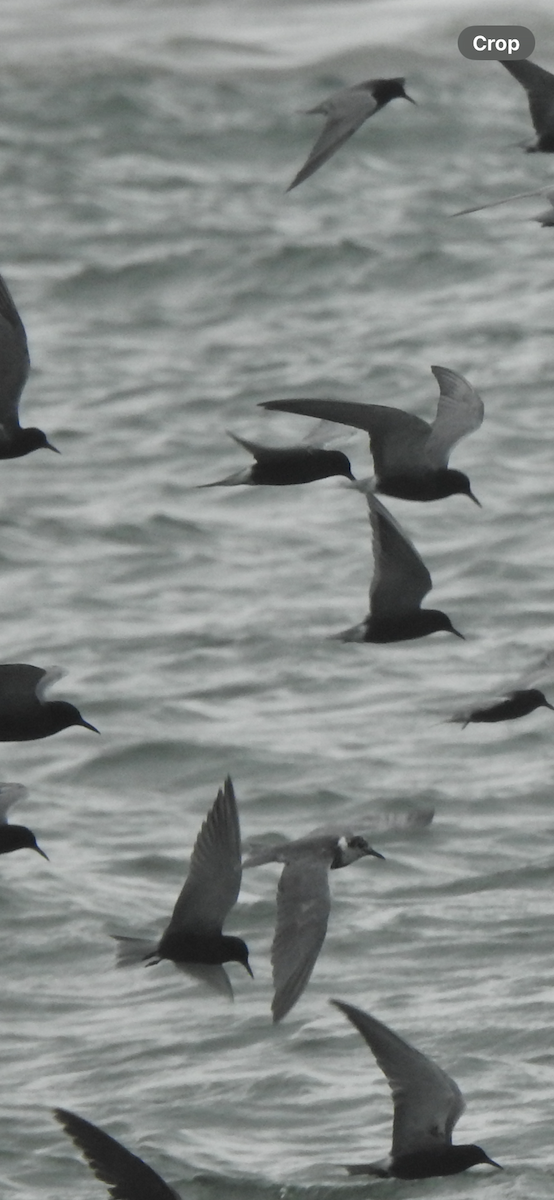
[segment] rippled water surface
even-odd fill
[[[406,0],[227,3],[5,0],[0,13],[0,264],[26,323],[34,368],[22,406],[24,423],[40,425],[60,451],[0,464],[0,659],[67,669],[55,692],[77,704],[102,737],[74,728],[45,741],[3,745],[0,775],[30,788],[13,819],[31,826],[51,862],[25,852],[2,857],[2,1195],[8,1200],[58,1200],[105,1195],[50,1115],[54,1105],[75,1109],[143,1155],[184,1197],[321,1200],[364,1195],[550,1198],[554,1165],[554,905],[553,724],[546,708],[512,725],[461,728],[444,720],[476,697],[492,696],[553,645],[554,355],[554,233],[530,219],[545,206],[540,197],[453,221],[455,209],[548,183],[554,163],[517,146],[532,135],[525,94],[498,64],[463,60],[456,39],[479,9]],[[258,402],[283,396],[326,395],[396,405],[432,419],[438,395],[429,364],[439,362],[469,377],[486,402],[484,427],[456,449],[452,464],[468,472],[483,509],[458,496],[432,506],[389,502],[433,573],[432,600],[466,636],[382,646],[343,644],[327,636],[364,618],[372,569],[370,532],[363,498],[336,479],[297,488],[196,489],[248,462],[226,430],[262,441],[296,441],[312,428],[309,420],[257,409]],[[116,971],[110,934],[160,931],[171,912],[198,829],[228,771],[235,781],[244,839],[297,836],[328,822],[368,832],[387,861],[364,860],[332,878],[333,907],[327,939],[308,989],[282,1026],[270,1025],[270,953],[278,866],[248,871],[227,928],[248,941],[255,980],[233,965],[234,1006],[193,984],[166,962],[151,970]],[[507,1168],[418,1183],[349,1180],[341,1164],[380,1156],[388,1149],[392,1109],[387,1085],[357,1033],[326,1002],[332,995],[368,1009],[450,1070],[468,1099],[457,1140],[479,1142]],[[301,115],[338,86],[389,73],[404,76],[417,105],[389,105],[305,185],[284,194],[315,139],[320,119]],[[554,71],[554,19],[546,4],[501,13],[534,29],[537,61]],[[366,437],[336,429],[358,477],[371,470]],[[410,833],[390,831],[391,817],[433,805],[435,821]]]

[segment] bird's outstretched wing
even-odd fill
[[[430,574],[415,548],[397,522],[374,494],[368,491],[367,498],[373,541],[374,570],[370,590],[370,610],[372,616],[389,618],[412,612],[420,606],[422,600],[433,586]]]
[[[284,411],[337,423],[360,429],[368,433],[377,477],[421,469],[421,457],[432,428],[427,422],[417,416],[392,407],[328,399],[290,399],[264,402],[261,406],[270,410]]]
[[[236,901],[239,893],[241,880],[241,844],[239,820],[232,781],[228,776],[200,830],[191,856],[189,872],[164,935],[175,932],[220,933],[227,914]]]
[[[552,144],[542,148],[554,149],[554,75],[528,59],[513,61],[502,60],[502,64],[523,87],[527,93],[532,122],[539,138],[550,132],[550,139]]]
[[[457,211],[451,215],[455,217],[481,211],[490,208],[498,206],[519,199],[544,194],[554,203],[554,190],[549,186],[511,195],[500,199]]]
[[[392,1152],[393,1157],[450,1144],[452,1131],[465,1106],[463,1097],[456,1083],[437,1064],[407,1043],[385,1025],[367,1013],[347,1003],[333,1000],[333,1004],[342,1011],[363,1037],[388,1081],[393,1096],[394,1110]]]
[[[306,987],[325,938],[330,908],[330,894],[328,878],[329,860],[307,855],[285,864],[279,882],[277,894],[277,919],[272,951],[274,994],[272,1009],[274,1023],[281,1020],[292,1008]]]
[[[72,1112],[57,1107],[53,1111],[56,1118],[81,1151],[97,1178],[108,1186],[108,1191],[113,1200],[180,1200],[178,1193],[173,1189],[150,1167],[121,1144],[97,1126]]]
[[[287,189],[292,190],[310,176],[333,155],[376,110],[378,105],[370,90],[355,87],[342,89],[320,105],[310,111],[310,114],[321,114],[326,116],[326,123],[315,143],[308,158]]]
[[[7,783],[0,783],[0,825],[7,824],[7,814],[12,807],[20,800],[28,795],[28,790],[23,784],[6,782]]]
[[[10,435],[19,425],[18,411],[19,399],[29,373],[30,365],[27,341],[24,327],[12,297],[4,279],[0,275],[0,436],[3,430]]]
[[[480,396],[464,377],[451,369],[434,365],[431,369],[439,385],[440,391],[436,417],[426,444],[426,455],[430,466],[434,468],[445,467],[452,449],[458,441],[480,427],[484,416],[484,406]]]

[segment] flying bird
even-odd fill
[[[284,863],[277,890],[277,919],[272,951],[274,994],[272,1005],[273,1021],[278,1022],[290,1011],[306,988],[325,938],[331,904],[328,871],[345,867],[365,856],[385,857],[370,847],[364,837],[343,831],[318,829],[300,839],[283,843],[254,854],[243,862],[246,868],[272,862]]]
[[[21,741],[39,739],[52,735],[70,726],[79,725],[98,733],[97,729],[85,720],[74,705],[63,701],[48,701],[45,697],[45,690],[63,676],[64,672],[56,667],[46,670],[27,664],[0,664],[0,741]]]
[[[50,443],[42,430],[32,427],[20,428],[18,411],[20,398],[29,374],[30,364],[26,334],[22,321],[4,279],[0,275],[0,459],[6,459],[20,457],[40,448],[46,448],[58,453],[57,449]]]
[[[370,588],[370,611],[362,623],[333,636],[343,641],[383,643],[420,638],[438,631],[450,632],[463,639],[464,635],[454,628],[449,617],[440,610],[420,608],[421,602],[433,586],[429,572],[415,548],[397,522],[370,490],[367,496],[373,544],[374,572]]]
[[[205,983],[220,994],[233,998],[232,986],[222,963],[234,961],[241,963],[251,977],[247,946],[241,938],[222,934],[224,921],[237,900],[241,882],[241,843],[238,813],[232,781],[228,776],[199,832],[190,860],[189,872],[174,908],[171,918],[158,943],[132,937],[116,937],[118,944],[118,966],[127,966],[142,962],[150,966],[168,958],[179,969]]]
[[[0,855],[24,848],[29,848],[34,850],[43,857],[48,860],[46,853],[38,846],[34,833],[24,826],[9,824],[7,815],[10,809],[20,800],[28,795],[27,788],[17,783],[0,783]]]
[[[413,99],[407,95],[404,89],[405,80],[401,78],[366,80],[356,85],[340,89],[314,108],[307,111],[307,115],[322,114],[326,119],[325,126],[315,143],[308,158],[287,189],[292,190],[310,176],[332,156],[354,133],[365,121],[395,98],[403,98],[414,104]]]
[[[70,1111],[57,1107],[52,1113],[84,1156],[91,1169],[99,1180],[107,1185],[112,1200],[181,1200],[179,1194],[164,1181],[154,1170],[99,1127]]]
[[[255,460],[253,464],[213,483],[199,485],[203,487],[226,486],[243,484],[252,485],[289,485],[306,483],[336,475],[344,476],[350,480],[354,479],[348,458],[342,452],[309,445],[298,445],[286,447],[268,447],[242,438],[234,434],[230,434],[234,441],[248,451]]]
[[[419,417],[399,409],[385,406],[327,399],[299,399],[266,401],[260,407],[318,418],[362,429],[368,433],[375,472],[374,490],[406,500],[433,501],[458,493],[465,494],[477,504],[478,500],[472,493],[469,478],[463,473],[448,467],[449,455],[458,441],[480,427],[484,414],[483,402],[478,394],[463,376],[448,368],[434,365],[431,369],[439,385],[440,393],[435,420],[431,425]]]
[[[393,1095],[394,1113],[392,1145],[388,1159],[378,1162],[348,1166],[349,1173],[374,1175],[384,1178],[418,1179],[457,1174],[476,1164],[483,1163],[502,1169],[481,1147],[474,1145],[452,1145],[452,1132],[465,1107],[464,1099],[456,1083],[433,1061],[411,1046],[385,1025],[364,1011],[342,1001],[332,1000],[333,1004],[347,1017],[363,1037],[387,1079]]]
[[[501,60],[502,64],[522,86],[527,94],[532,122],[537,136],[536,142],[526,148],[528,152],[554,152],[554,75],[528,59],[513,61]]]
[[[546,707],[554,711],[554,707],[546,698],[543,692],[535,685],[548,681],[552,682],[554,670],[554,651],[550,651],[516,681],[510,690],[506,690],[486,704],[480,704],[455,714],[450,718],[451,722],[460,723],[464,729],[469,723],[493,723],[520,718],[529,714],[539,707]]]
[[[554,225],[554,189],[549,186],[511,195],[498,200],[492,201],[455,212],[451,215],[455,217],[481,211],[485,209],[496,207],[509,202],[523,198],[541,195],[545,196],[551,205],[550,209],[545,210],[531,219],[539,223],[544,227],[550,226]]]

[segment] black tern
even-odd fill
[[[502,1169],[481,1147],[474,1145],[452,1145],[452,1132],[465,1107],[464,1099],[456,1083],[433,1061],[411,1046],[385,1025],[367,1013],[343,1001],[331,1000],[333,1004],[349,1019],[363,1037],[387,1079],[393,1095],[394,1115],[391,1151],[388,1160],[346,1167],[351,1175],[368,1174],[386,1178],[417,1179],[457,1174],[474,1165],[484,1163]]]
[[[354,133],[366,120],[395,98],[403,98],[414,104],[413,99],[406,94],[404,88],[405,80],[401,78],[366,80],[356,85],[339,89],[317,106],[307,111],[307,115],[323,115],[326,119],[325,125],[314,145],[308,158],[287,189],[289,191],[296,187],[310,176],[332,156]]]
[[[280,844],[250,856],[244,863],[245,868],[272,862],[284,863],[277,890],[277,919],[272,951],[274,994],[272,1005],[273,1021],[278,1022],[292,1009],[307,985],[325,938],[331,904],[328,871],[345,867],[365,856],[385,857],[370,847],[364,837],[343,831],[318,829],[300,839]]]
[[[498,200],[492,201],[455,212],[452,216],[454,217],[478,212],[524,198],[544,195],[552,207],[531,218],[545,227],[554,225],[554,189],[550,186],[545,187],[511,195]]]
[[[522,59],[517,61],[501,60],[502,64],[521,85],[527,93],[531,117],[537,137],[536,142],[526,148],[528,152],[554,152],[554,75],[531,61]]]
[[[271,485],[276,486],[308,483],[335,475],[340,475],[352,480],[354,479],[348,458],[342,452],[313,446],[301,445],[286,447],[267,447],[242,438],[234,434],[229,435],[255,458],[254,464],[213,483],[199,486],[203,487],[226,486],[243,484],[252,485]]]
[[[44,694],[47,688],[62,677],[64,672],[57,667],[46,670],[27,664],[0,664],[0,741],[21,741],[39,739],[50,736],[68,727],[78,725],[99,733],[97,729],[83,718],[75,706],[67,702],[46,700]]]
[[[451,722],[460,723],[464,729],[469,723],[493,723],[520,718],[529,714],[539,707],[546,707],[554,711],[554,707],[546,698],[543,692],[535,685],[547,681],[551,682],[554,674],[554,651],[550,651],[515,681],[511,689],[502,692],[485,705],[477,705],[455,714],[450,718]]]
[[[112,1200],[181,1200],[179,1194],[164,1181],[151,1167],[103,1130],[87,1120],[68,1110],[57,1108],[52,1113],[82,1153],[91,1169],[99,1180],[107,1185]]]
[[[367,496],[373,543],[374,572],[370,590],[370,611],[362,623],[333,636],[342,641],[371,642],[383,643],[420,638],[438,631],[450,632],[463,639],[464,635],[454,628],[449,617],[440,610],[420,608],[421,601],[432,588],[432,581],[428,570],[410,540],[378,498],[370,491]]]
[[[43,857],[48,860],[46,853],[38,846],[34,833],[26,827],[8,823],[7,815],[9,810],[20,800],[27,796],[27,790],[23,785],[16,783],[0,783],[0,854],[5,854],[23,848],[33,849]]]
[[[432,425],[416,416],[399,409],[384,406],[326,399],[295,399],[264,402],[261,406],[267,409],[289,412],[335,422],[362,429],[369,434],[376,477],[373,487],[379,492],[407,500],[433,501],[458,493],[468,495],[476,504],[480,503],[472,493],[469,480],[463,472],[447,468],[449,455],[458,441],[480,427],[484,414],[483,402],[478,394],[463,376],[450,369],[434,365],[431,369],[439,385],[440,392],[436,416]]]
[[[12,297],[2,276],[0,276],[0,460],[24,456],[37,449],[46,448],[58,453],[57,449],[50,443],[42,430],[32,427],[20,428],[18,412],[19,401],[29,373],[30,365],[26,332]]]
[[[232,780],[228,776],[199,832],[191,857],[188,875],[175,905],[171,918],[158,943],[132,937],[118,937],[118,966],[127,966],[142,962],[149,966],[169,958],[179,969],[205,983],[219,993],[233,998],[233,990],[222,963],[235,961],[241,963],[252,977],[247,946],[241,938],[221,934],[224,921],[237,900],[241,882],[241,843],[239,821]]]

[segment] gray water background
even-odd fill
[[[516,144],[532,135],[524,92],[499,65],[462,59],[457,34],[481,15],[475,6],[399,2],[117,3],[5,0],[0,10],[0,264],[27,326],[33,364],[22,421],[41,426],[61,451],[0,464],[0,659],[68,669],[54,693],[76,702],[102,738],[74,728],[44,742],[2,745],[0,778],[25,782],[31,793],[11,819],[30,825],[52,862],[22,852],[1,858],[2,1037],[0,1175],[5,1200],[62,1200],[106,1195],[49,1115],[54,1104],[71,1108],[113,1132],[192,1200],[424,1196],[551,1197],[554,1156],[552,715],[543,709],[515,724],[461,729],[444,718],[509,683],[553,643],[554,510],[554,234],[529,219],[546,205],[540,198],[452,221],[455,209],[549,182],[551,158],[524,155]],[[483,504],[481,512],[461,496],[431,506],[389,502],[431,569],[435,589],[426,603],[445,609],[468,641],[440,636],[394,646],[342,645],[327,636],[363,618],[373,565],[364,499],[334,480],[303,488],[194,490],[247,462],[226,429],[264,440],[298,440],[311,422],[256,409],[257,402],[286,395],[328,395],[394,404],[431,418],[436,405],[435,361],[466,374],[485,398],[486,422],[454,455]],[[270,951],[278,867],[249,871],[227,928],[248,940],[256,981],[231,966],[236,1003],[206,993],[165,963],[150,971],[116,972],[110,933],[159,931],[171,911],[197,831],[227,771],[235,782],[244,837],[297,836],[327,821],[371,831],[409,804],[434,805],[435,822],[418,834],[374,837],[387,862],[364,861],[334,876],[329,934],[307,992],[281,1027],[270,1025]],[[326,1002],[331,995],[367,1008],[450,1070],[469,1100],[457,1140],[479,1142],[507,1169],[415,1183],[348,1180],[341,1163],[379,1157],[390,1145],[391,1103],[387,1085],[356,1032]],[[283,193],[314,141],[320,120],[300,115],[337,86],[387,73],[404,75],[418,108],[396,101],[367,125],[324,168],[288,197]],[[554,19],[546,4],[497,12],[534,29],[537,62],[554,69]],[[371,473],[366,438],[341,437],[358,476]]]

